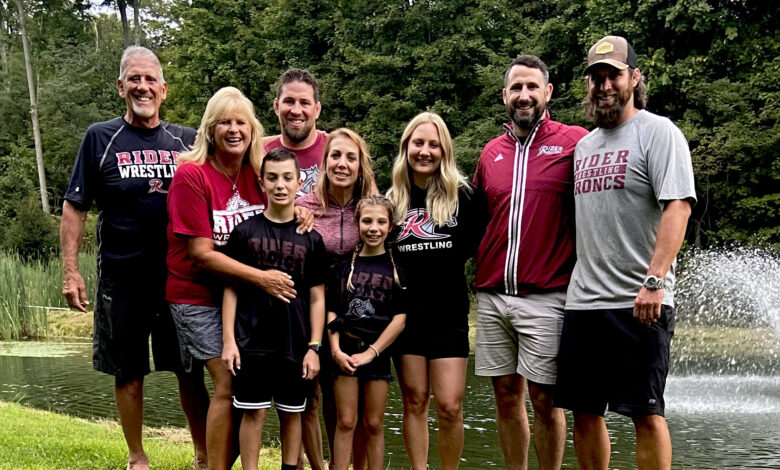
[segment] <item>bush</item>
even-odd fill
[[[59,253],[58,221],[55,216],[43,213],[39,200],[32,194],[14,203],[10,203],[11,218],[3,230],[2,248],[7,251],[17,252],[24,261],[42,259],[49,259]]]

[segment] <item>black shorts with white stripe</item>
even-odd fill
[[[253,357],[249,355],[241,355],[241,368],[236,371],[236,376],[233,381],[233,406],[240,409],[253,410],[270,408],[273,401],[277,410],[290,413],[300,413],[304,411],[311,386],[302,377],[302,364],[278,358],[266,357]]]

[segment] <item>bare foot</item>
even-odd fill
[[[205,456],[200,457],[196,455],[193,461],[192,466],[194,470],[207,470],[208,468],[207,460]]]
[[[130,457],[127,465],[126,470],[149,470],[148,460],[146,455],[136,457],[132,456]]]

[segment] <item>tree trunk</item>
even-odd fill
[[[10,88],[10,73],[7,54],[5,32],[6,31],[4,18],[0,18],[0,61],[2,65],[4,87],[7,92]]]
[[[117,0],[117,7],[119,11],[122,24],[123,31],[124,45],[125,48],[129,47],[130,43],[129,38],[129,29],[127,16],[126,9],[126,0]]]
[[[30,112],[32,121],[38,173],[41,197],[42,208],[44,212],[48,214],[50,212],[44,166],[42,147],[39,127],[36,91],[34,83],[30,51],[26,35],[25,22],[25,14],[22,0],[14,0],[17,6],[18,12],[20,30],[26,66],[26,70],[30,100]]]
[[[0,5],[0,61],[2,62],[4,87],[6,91],[10,90],[10,71],[8,61],[8,55],[6,42],[8,27],[7,28],[8,21],[7,17],[12,13],[7,10],[5,5]]]
[[[134,19],[135,46],[141,46],[141,38],[142,32],[140,24],[140,0],[132,0],[133,5]]]
[[[95,36],[95,53],[97,54],[99,51],[100,40],[99,35],[99,31],[97,23],[97,19],[93,18],[92,21],[93,28]]]

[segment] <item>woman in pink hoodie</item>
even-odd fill
[[[353,254],[359,240],[358,229],[354,222],[354,216],[357,203],[364,196],[377,193],[370,156],[365,141],[354,131],[344,128],[340,128],[329,134],[325,148],[319,178],[311,192],[297,199],[294,204],[308,208],[315,216],[314,227],[322,236],[332,266]],[[336,411],[331,372],[330,349],[328,344],[323,344],[321,351],[321,369],[318,380],[322,389],[322,406],[331,458],[336,424]],[[355,442],[353,452],[354,468],[358,470],[364,468],[365,450],[359,429],[355,434]],[[304,420],[317,420],[315,425],[305,427],[320,430],[317,411],[320,405],[319,395],[315,387],[311,402],[311,409],[304,413]],[[321,437],[318,442],[304,443],[307,449],[321,444]],[[307,436],[313,440],[317,441],[316,436]]]

